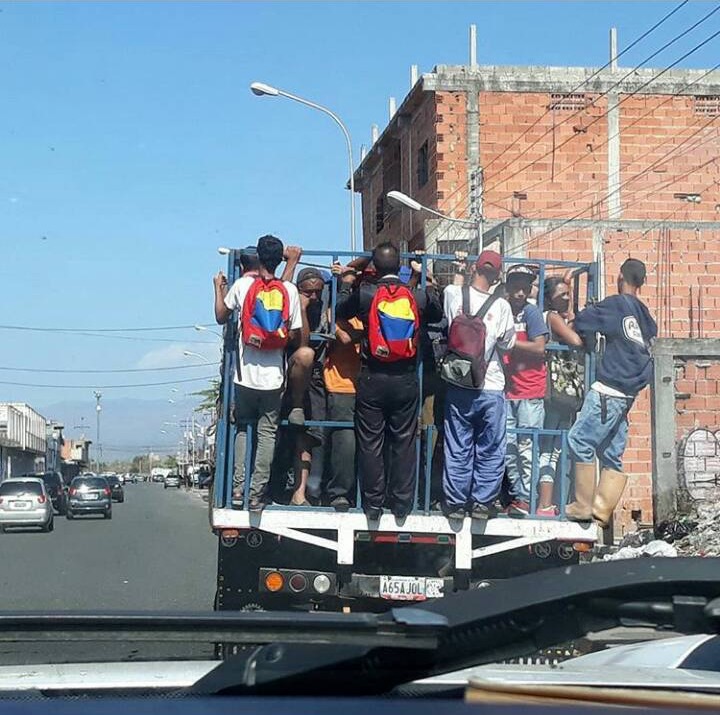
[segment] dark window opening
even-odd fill
[[[418,151],[417,162],[417,184],[419,188],[425,185],[429,179],[429,151],[428,142],[427,139]]]
[[[694,112],[696,115],[707,116],[716,116],[720,115],[720,95],[716,95],[698,96],[697,94],[694,98]]]
[[[375,213],[375,229],[376,233],[380,233],[384,227],[385,214],[384,199],[384,195],[382,195],[377,198],[376,202]]]
[[[550,96],[549,109],[570,111],[583,109],[587,106],[588,102],[585,94],[579,93],[570,93],[566,94],[560,93],[552,93]]]

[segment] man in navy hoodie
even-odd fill
[[[587,307],[576,316],[574,329],[582,335],[587,345],[593,345],[596,332],[605,337],[605,349],[597,371],[597,378],[586,395],[583,406],[568,435],[569,444],[575,463],[575,501],[566,507],[566,517],[578,521],[596,520],[603,527],[607,526],[626,486],[627,476],[623,473],[622,459],[626,444],[628,428],[627,417],[636,397],[651,380],[653,369],[651,347],[657,335],[657,326],[646,305],[639,300],[637,295],[646,278],[646,267],[642,261],[630,257],[622,264],[617,281],[618,294]],[[600,461],[601,470],[599,484],[595,484],[595,457]]]

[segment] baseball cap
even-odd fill
[[[499,272],[502,268],[502,258],[500,254],[495,251],[489,250],[485,250],[480,253],[475,264],[476,270],[479,270],[486,266],[490,266],[495,270]]]
[[[298,285],[305,281],[312,280],[319,280],[325,283],[325,279],[322,274],[321,271],[314,267],[305,267],[299,272],[296,280],[296,284]]]
[[[529,266],[520,264],[516,264],[507,269],[506,276],[506,281],[513,276],[523,277],[533,283],[536,279],[536,272]]]

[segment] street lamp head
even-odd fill
[[[280,93],[278,89],[269,85],[259,82],[253,82],[250,86],[251,91],[257,96],[261,96],[265,95],[270,96],[276,96]]]
[[[196,331],[207,331],[208,329],[206,326],[198,324],[197,324],[193,326]]]
[[[393,190],[387,193],[387,198],[390,204],[395,207],[399,207],[403,206],[415,211],[419,211],[423,209],[423,206],[418,202],[400,191]]]
[[[226,247],[218,247],[217,252],[221,255],[229,255],[230,251],[230,249]]]

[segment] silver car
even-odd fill
[[[181,488],[181,477],[177,474],[170,474],[164,478],[164,489],[167,489],[168,487]]]
[[[8,527],[18,526],[38,526],[45,532],[52,532],[54,527],[52,500],[49,498],[43,479],[26,477],[24,478],[10,478],[0,484],[0,531],[5,532]]]

